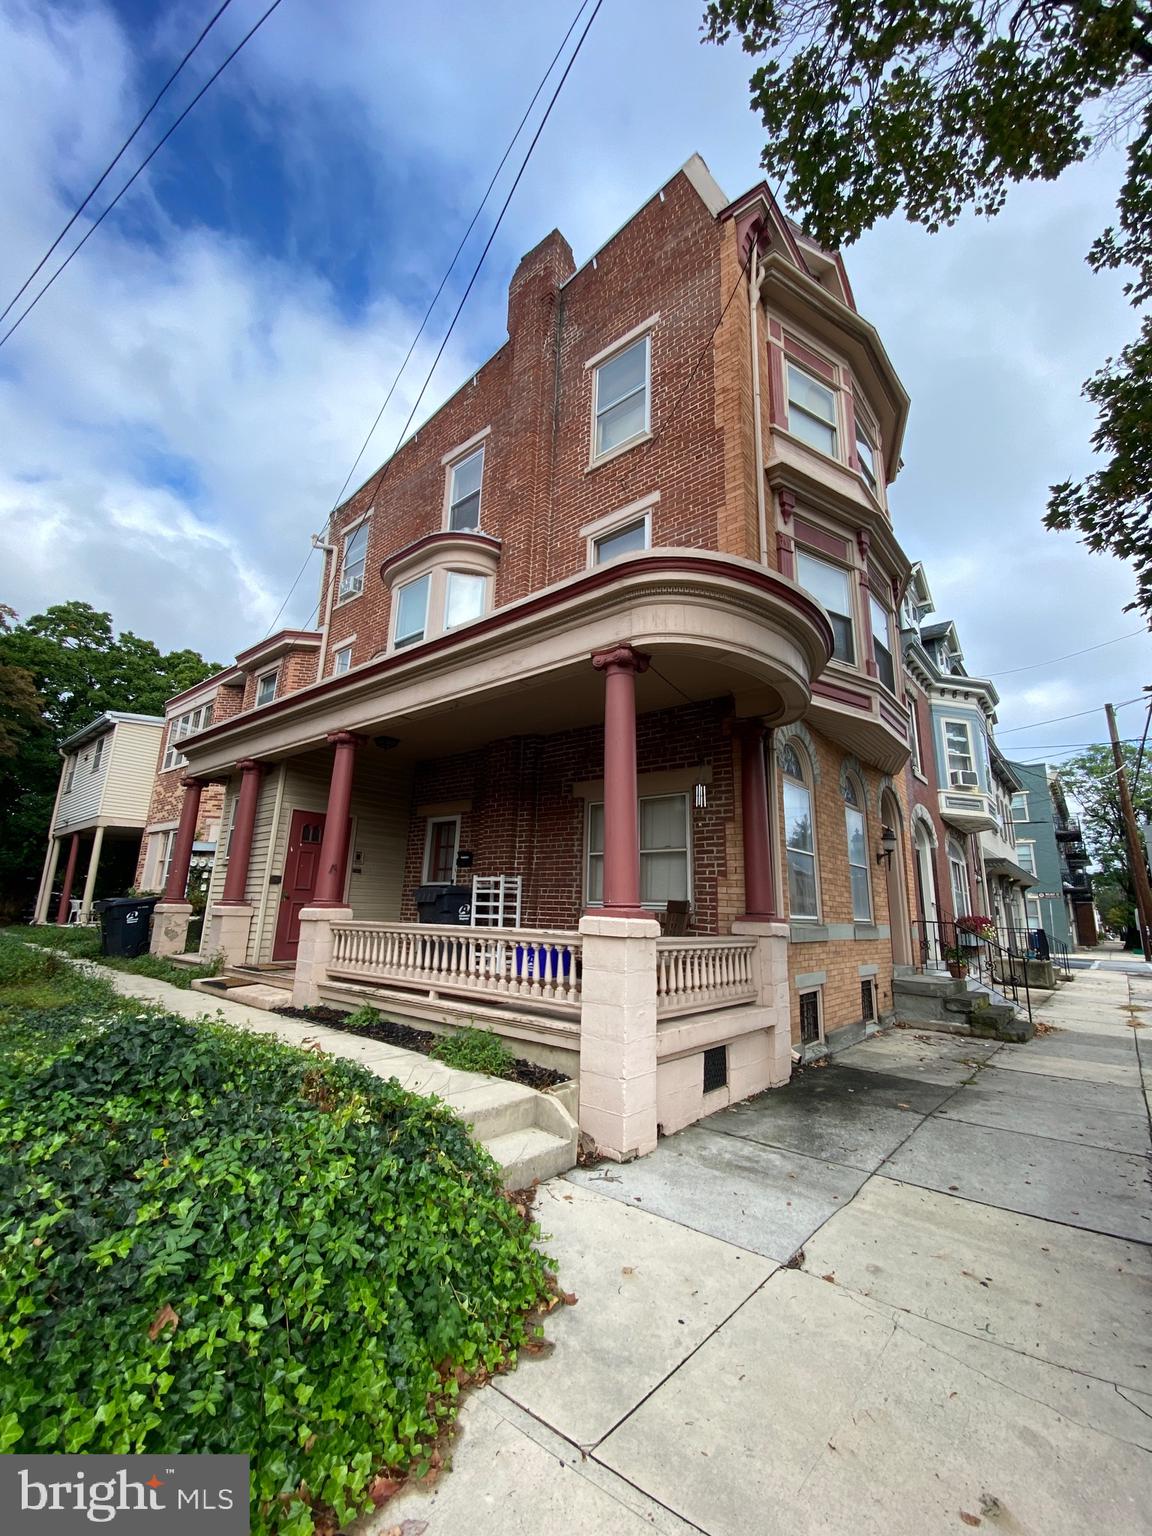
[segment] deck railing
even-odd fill
[[[438,992],[467,993],[502,1002],[515,1001],[567,1011],[579,1011],[581,935],[551,930],[475,928],[449,925],[415,925],[349,921],[332,924],[332,953],[328,968],[330,975],[415,988],[435,996]]]
[[[707,1010],[756,999],[757,991],[754,969],[756,941],[732,937],[698,937],[694,938],[662,938],[657,940],[657,1011],[659,1016]]]

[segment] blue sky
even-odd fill
[[[376,0],[285,0],[0,354],[0,597],[25,614],[70,596],[110,609],[118,625],[225,660],[270,623],[357,452],[448,256],[576,5],[429,1],[399,10]],[[1087,469],[1092,418],[1078,386],[1135,328],[1116,279],[1092,276],[1082,255],[1109,215],[1120,164],[1109,154],[1049,187],[1021,187],[991,224],[971,219],[935,237],[892,220],[846,253],[859,306],[876,323],[914,400],[903,471],[891,496],[899,534],[912,555],[924,559],[941,612],[957,620],[971,671],[1001,675],[1003,747],[1023,755],[1100,736],[1099,716],[1025,732],[1016,727],[1138,695],[1148,674],[1146,635],[1053,667],[1007,672],[1142,628],[1123,608],[1134,586],[1126,569],[1040,527],[1048,482]],[[555,225],[585,257],[695,150],[731,196],[758,180],[759,124],[747,108],[747,56],[700,43],[701,0],[605,0],[424,403],[432,407],[503,341],[506,282],[520,254]],[[5,303],[214,7],[213,1],[0,0],[0,198],[6,211],[0,286]],[[140,149],[142,154],[268,2],[234,0]],[[373,444],[362,474],[390,451],[469,270],[463,262]],[[305,623],[316,598],[311,571],[285,615]],[[1131,734],[1140,710],[1128,708],[1120,718]]]

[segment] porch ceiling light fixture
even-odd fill
[[[393,749],[400,744],[400,739],[387,735],[378,735],[373,738],[373,744],[380,750],[385,751]]]
[[[897,836],[894,830],[887,826],[882,826],[881,830],[880,849],[876,856],[877,863],[890,863],[897,846]]]

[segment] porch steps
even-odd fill
[[[483,1145],[502,1170],[506,1189],[526,1189],[536,1180],[543,1181],[569,1169],[575,1164],[574,1154],[570,1152],[568,1142],[538,1127],[528,1126],[483,1141]]]

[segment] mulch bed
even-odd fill
[[[373,1025],[350,1025],[348,1013],[326,1006],[316,1006],[304,1009],[285,1007],[272,1010],[277,1014],[318,1024],[374,1039],[428,1056],[442,1036],[382,1017]],[[564,1073],[518,1058],[508,1080],[543,1091],[570,1080]]]

